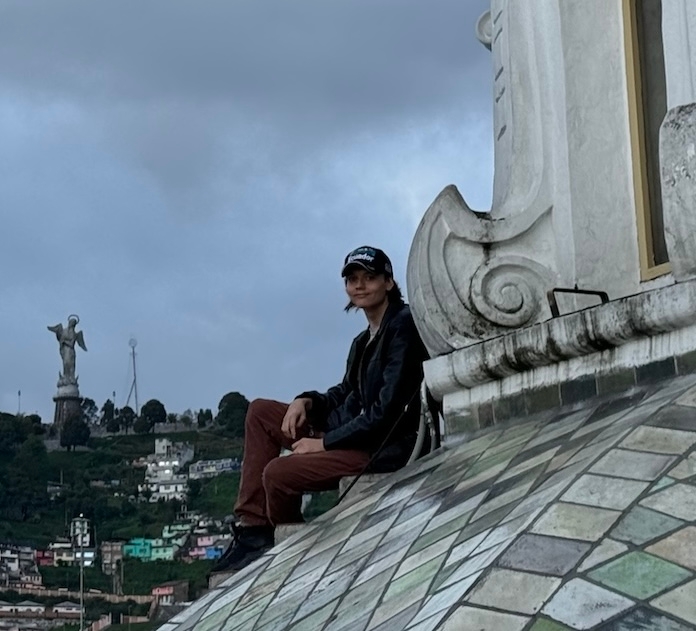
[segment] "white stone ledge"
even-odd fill
[[[425,364],[426,381],[433,395],[445,403],[445,411],[464,408],[475,401],[480,402],[542,386],[560,383],[590,374],[609,372],[616,369],[635,366],[696,350],[696,281],[690,281],[632,296],[563,316],[429,360]]]

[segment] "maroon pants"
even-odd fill
[[[273,525],[303,521],[301,510],[301,500],[303,492],[317,492],[336,488],[341,477],[356,475],[362,471],[369,461],[369,453],[355,450],[333,450],[308,454],[295,454],[279,457],[282,447],[289,449],[294,441],[281,434],[281,425],[289,404],[268,400],[256,399],[249,406],[245,421],[245,441],[240,486],[235,512],[243,526]],[[308,428],[302,427],[297,438],[307,436]]]

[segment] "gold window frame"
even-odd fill
[[[654,250],[649,193],[649,187],[645,133],[645,120],[642,94],[643,90],[639,48],[637,17],[635,0],[622,0],[625,38],[629,123],[631,140],[634,190],[639,252],[640,276],[642,281],[648,281],[671,272],[670,262],[654,265]]]

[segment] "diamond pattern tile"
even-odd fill
[[[562,501],[611,509],[623,510],[633,503],[636,498],[648,487],[648,483],[632,480],[617,479],[605,476],[589,474],[581,477],[561,496]]]
[[[589,541],[596,541],[607,531],[620,516],[621,512],[566,503],[556,503],[540,518],[532,528],[532,532],[539,534]]]
[[[577,578],[565,584],[544,608],[543,612],[550,617],[575,629],[591,629],[600,623],[628,609],[634,605],[633,601],[616,593],[597,586],[581,579]]]
[[[692,625],[696,625],[696,581],[690,581],[690,582],[664,594],[651,601],[652,606],[687,622]]]
[[[641,505],[680,519],[696,521],[696,487],[682,483],[676,483],[656,493],[641,501]]]
[[[621,444],[623,448],[667,454],[681,454],[689,450],[696,442],[696,432],[690,432],[657,427],[643,426],[634,430]]]
[[[530,618],[517,615],[503,613],[480,608],[463,606],[459,608],[447,619],[442,627],[442,631],[461,631],[468,628],[483,631],[522,631]]]
[[[590,473],[602,474],[610,476],[649,481],[656,479],[674,460],[674,456],[621,449],[612,449],[594,465],[590,469]]]
[[[658,593],[691,577],[692,573],[676,565],[654,556],[643,552],[631,552],[587,573],[590,578],[608,587],[634,598],[644,600]]]
[[[563,576],[574,568],[579,560],[590,548],[590,543],[532,534],[527,534],[521,536],[505,553],[499,561],[499,566],[519,570],[526,570],[556,576]]]
[[[657,631],[692,631],[693,627],[682,622],[678,622],[659,613],[644,607],[640,607],[613,621],[603,628],[603,631],[646,631],[650,630]]]
[[[635,388],[631,392],[515,420],[504,430],[496,428],[427,457],[375,484],[364,493],[346,501],[273,550],[170,621],[165,631],[432,631],[451,630],[534,631],[660,629],[668,631],[696,630],[696,402],[696,376],[691,379]],[[679,396],[684,404],[671,403]]]
[[[684,567],[692,570],[696,570],[696,527],[690,526],[680,530],[650,546],[646,550],[647,552],[678,564]]]
[[[627,545],[613,540],[608,537],[601,542],[583,562],[578,569],[581,573],[623,553],[628,550]]]
[[[561,583],[560,579],[524,572],[494,568],[471,592],[466,600],[472,604],[525,614],[532,614],[536,613]]]
[[[611,533],[612,538],[641,545],[666,533],[675,530],[685,522],[664,514],[644,508],[640,506],[636,506],[621,520]]]

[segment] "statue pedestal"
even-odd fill
[[[81,399],[77,384],[68,384],[66,385],[59,385],[57,394],[53,399],[55,403],[54,424],[60,433],[66,420],[76,415],[81,415]]]

